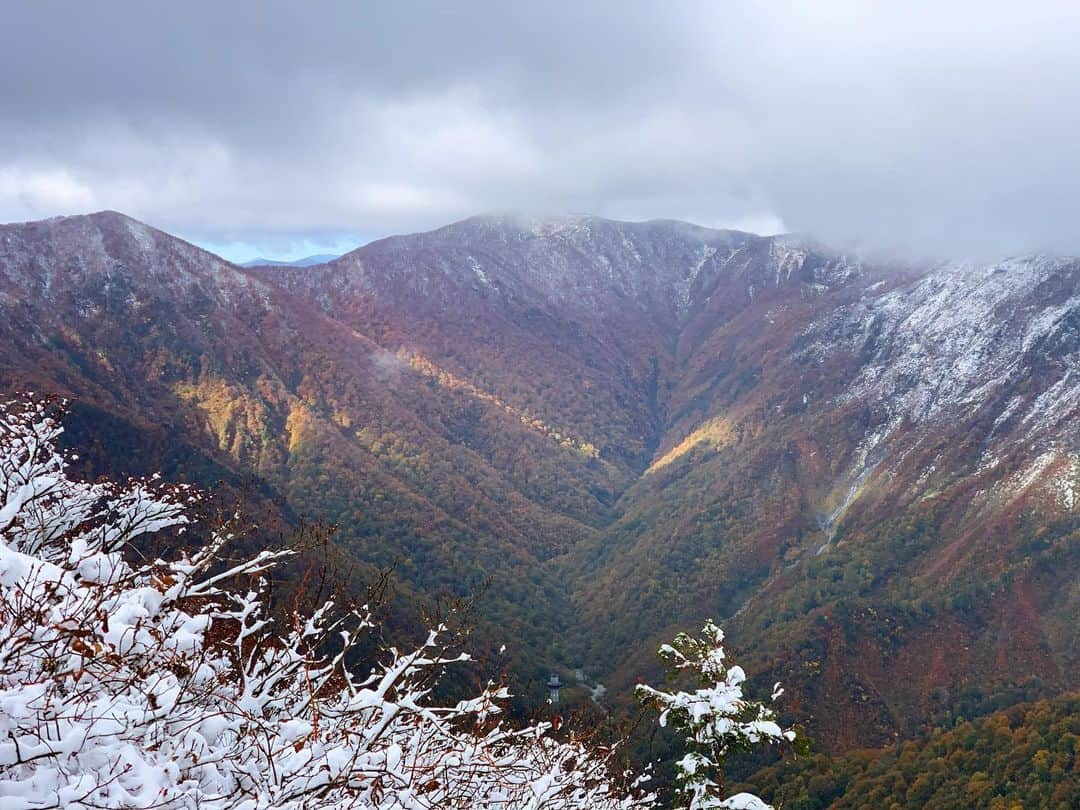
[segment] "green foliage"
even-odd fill
[[[835,759],[818,754],[766,768],[752,777],[752,784],[767,798],[784,810],[855,810],[868,807],[893,808],[900,810],[941,810],[959,808],[1072,810],[1080,805],[1080,695],[1074,693],[1054,699],[1019,705],[974,721],[961,723],[953,729],[877,751],[860,751]]]

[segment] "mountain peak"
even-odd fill
[[[735,230],[711,228],[682,220],[662,218],[643,220],[620,220],[584,213],[554,214],[494,213],[470,217],[435,230],[430,233],[455,230],[492,230],[518,232],[535,237],[553,237],[579,235],[587,235],[594,230],[634,232],[677,231],[692,233],[699,235],[728,233],[751,234]]]
[[[147,295],[187,295],[186,289],[204,282],[214,285],[246,286],[255,280],[220,257],[186,241],[116,211],[105,210],[87,214],[59,217],[34,222],[0,225],[0,280],[50,300],[62,289],[98,290],[104,286],[143,289]]]
[[[330,262],[339,257],[339,254],[316,254],[292,260],[281,260],[269,259],[261,257],[240,263],[240,266],[245,268],[260,267],[309,267]]]

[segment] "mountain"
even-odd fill
[[[322,264],[337,258],[337,254],[317,254],[297,259],[285,261],[260,258],[253,259],[242,263],[239,266],[246,268],[262,266],[293,267],[307,267]]]
[[[849,265],[822,269],[813,253],[800,251],[768,264],[716,296],[729,313],[687,322],[680,337],[680,375],[665,403],[667,430],[650,468],[624,496],[625,510],[600,538],[575,548],[569,570],[580,572],[578,591],[594,652],[635,649],[641,638],[661,639],[705,612],[725,617],[733,638],[757,655],[756,668],[801,686],[799,698],[820,736],[839,748],[886,741],[897,732],[912,733],[964,691],[1021,693],[1037,679],[1050,691],[1075,683],[1077,591],[1080,380],[1080,262],[1034,256],[982,266],[958,263],[916,271]],[[636,666],[623,663],[620,686],[630,680]]]
[[[73,443],[87,442],[100,424],[126,440],[97,446],[89,462],[116,471],[152,463],[200,482],[247,476],[283,516],[321,516],[339,525],[339,545],[367,564],[389,566],[410,592],[478,596],[476,633],[493,650],[504,640],[519,684],[542,683],[551,668],[565,672],[571,702],[601,682],[615,696],[654,671],[655,647],[673,633],[715,616],[753,675],[786,683],[790,710],[828,751],[883,743],[939,725],[960,704],[989,709],[1077,688],[1080,518],[1080,261],[1038,255],[990,263],[922,264],[865,260],[797,236],[763,237],[669,221],[626,223],[590,217],[476,217],[427,233],[381,239],[314,268],[238,267],[117,213],[0,226],[0,389],[53,390],[79,399]]]

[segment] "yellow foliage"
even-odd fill
[[[561,446],[590,458],[599,458],[599,449],[589,441],[570,436],[566,431],[551,427],[538,418],[501,400],[496,396],[477,387],[471,383],[439,367],[421,355],[399,352],[399,356],[408,361],[414,370],[438,383],[442,387],[452,391],[463,392],[479,400],[497,407],[518,419],[522,424],[554,441]]]
[[[727,417],[717,416],[704,421],[680,442],[670,450],[655,460],[645,473],[648,474],[672,463],[701,445],[707,445],[713,448],[719,448],[734,441],[733,424]]]

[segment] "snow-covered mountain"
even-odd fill
[[[128,426],[132,445],[156,428],[178,437],[215,468],[255,475],[292,510],[338,522],[343,544],[368,561],[391,565],[413,589],[465,591],[493,577],[483,615],[530,640],[518,658],[519,672],[582,668],[616,692],[648,666],[656,640],[713,616],[728,624],[734,643],[787,682],[827,745],[863,745],[943,718],[942,690],[973,692],[970,702],[1076,685],[1080,469],[1080,261],[1049,257],[927,265],[869,260],[795,237],[762,237],[668,221],[625,223],[590,217],[477,217],[427,233],[387,238],[313,267],[237,267],[119,214],[0,227],[0,384],[71,393]],[[126,460],[98,447],[97,457],[120,469]]]

